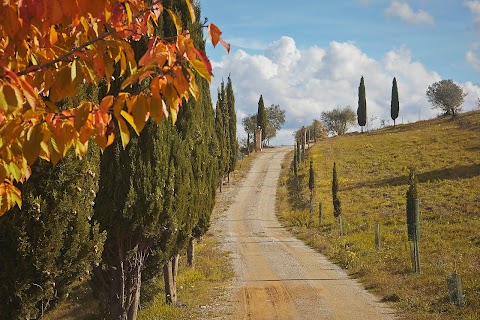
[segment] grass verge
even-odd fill
[[[295,191],[290,164],[293,154],[287,156],[279,183],[277,207],[281,221],[308,244],[317,249],[361,281],[365,287],[380,296],[383,301],[392,302],[404,319],[480,319],[480,206],[480,112],[476,111],[458,115],[455,119],[443,118],[386,128],[363,134],[351,134],[327,139],[316,144],[309,152],[299,171],[302,190]],[[420,201],[420,252],[422,272],[417,274],[412,273],[406,224],[405,195],[408,188],[408,169],[411,165],[416,168]],[[331,191],[332,169],[336,160],[340,187],[340,197],[343,209],[344,237],[338,237],[338,226],[333,214]],[[449,302],[446,277],[453,270],[462,276],[466,305],[458,308]],[[316,176],[315,209],[313,213],[309,213],[308,167],[312,158]],[[380,226],[381,247],[378,251],[375,245],[375,231],[377,222]],[[323,223],[319,223],[319,203],[323,205]]]

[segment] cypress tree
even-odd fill
[[[105,151],[101,160],[100,192],[95,207],[95,217],[108,234],[105,246],[102,265],[96,268],[96,285],[101,288],[109,307],[110,318],[135,319],[139,304],[141,283],[157,276],[163,267],[166,282],[167,302],[176,303],[175,282],[179,251],[185,248],[196,224],[199,220],[200,212],[193,207],[198,204],[199,196],[194,197],[202,187],[195,180],[195,175],[200,176],[205,171],[203,165],[212,165],[208,168],[217,168],[203,158],[204,154],[196,145],[212,136],[212,132],[205,138],[199,114],[203,110],[191,100],[183,104],[182,117],[175,126],[166,118],[159,124],[149,120],[139,137],[132,133],[131,141],[124,152],[119,139]],[[185,3],[166,0],[163,4],[171,9],[183,20],[190,15]],[[168,18],[159,22],[158,34],[165,37],[177,35],[174,24]],[[141,57],[146,48],[140,43],[137,48],[136,57]],[[198,159],[202,166],[197,170],[192,159]],[[205,147],[214,155],[215,149],[207,142]],[[217,180],[215,174],[206,175],[213,181]],[[192,28],[192,38],[199,37]],[[212,193],[212,187],[204,192]]]
[[[310,212],[314,211],[313,210],[313,200],[315,183],[314,178],[313,162],[314,161],[310,160],[309,177],[309,181],[310,199]]]
[[[336,163],[334,162],[333,170],[332,187],[333,209],[334,207],[334,217],[338,219],[339,224],[340,236],[344,235],[343,234],[342,215],[341,201],[338,195],[338,188],[339,190],[338,181],[336,167]]]
[[[227,175],[229,181],[229,173],[233,171],[233,169],[231,166],[231,156],[233,151],[231,147],[231,143],[230,118],[229,109],[225,85],[224,81],[222,80],[220,88],[220,95],[221,99],[219,105],[222,110],[221,114],[222,118],[221,119],[223,126],[223,131],[225,142],[224,144],[225,148],[225,165],[223,175]]]
[[[391,104],[391,117],[394,122],[394,128],[395,126],[395,121],[398,117],[399,113],[399,101],[397,83],[396,78],[394,77],[392,85]]]
[[[15,208],[0,218],[0,260],[2,264],[0,271],[0,314],[2,319],[32,319],[41,317],[43,313],[68,295],[74,282],[80,277],[88,278],[94,264],[99,262],[105,236],[99,232],[98,227],[90,220],[93,213],[93,202],[98,189],[98,171],[99,149],[92,146],[82,160],[77,160],[72,150],[55,165],[40,159],[32,166],[32,175],[28,181],[19,186],[22,192],[22,208]],[[77,98],[64,100],[59,108],[70,108],[79,101],[86,100],[96,102],[96,88],[84,85],[80,85]]]
[[[264,140],[265,140],[267,127],[267,119],[265,107],[264,105],[263,96],[261,95],[259,99],[258,105],[257,116],[257,127],[260,127],[262,130],[262,144]]]
[[[228,120],[229,126],[228,124],[229,134],[229,147],[230,151],[229,164],[229,169],[230,167],[229,173],[234,171],[237,159],[238,149],[238,145],[236,133],[237,130],[236,125],[235,98],[230,74],[227,80],[226,93],[226,103],[228,111]]]
[[[366,97],[364,79],[362,75],[359,87],[358,95],[358,99],[357,120],[360,127],[363,133],[363,128],[366,124],[367,118],[366,101]]]
[[[207,231],[210,225],[210,218],[215,202],[216,189],[218,178],[218,164],[217,159],[219,152],[218,143],[214,123],[215,119],[211,96],[209,83],[201,77],[196,74],[196,82],[199,87],[200,95],[199,100],[191,100],[180,109],[178,122],[176,126],[181,133],[191,152],[190,160],[194,179],[192,181],[192,193],[189,202],[189,209],[196,222],[189,235],[187,253],[187,262],[192,268],[194,264],[194,241],[200,239]],[[196,47],[204,50],[205,43],[199,30],[193,30],[192,35]],[[198,5],[196,7],[196,15],[200,18],[200,9]]]
[[[223,113],[222,100],[220,90],[218,90],[216,107],[215,110],[215,127],[218,144],[219,148],[218,165],[219,176],[218,177],[220,185],[220,193],[222,190],[223,179],[228,168],[228,159],[226,150],[227,146],[227,141],[225,132],[226,132],[224,125],[225,124],[223,120],[224,118]]]

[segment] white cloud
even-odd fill
[[[409,5],[409,4],[403,1],[394,0],[391,4],[385,11],[386,14],[392,16],[397,16],[406,22],[412,24],[429,24],[434,25],[434,18],[430,14],[425,11],[420,9],[416,13]]]
[[[468,50],[466,54],[466,59],[467,61],[475,70],[480,71],[480,59],[477,54],[474,50]]]
[[[358,98],[358,88],[361,75],[365,77],[368,118],[378,117],[372,126],[379,127],[381,119],[391,123],[390,114],[391,89],[393,77],[397,78],[400,102],[400,113],[397,123],[405,123],[422,119],[432,118],[439,113],[432,109],[425,96],[428,86],[441,79],[439,74],[426,68],[419,62],[413,61],[411,52],[405,48],[394,49],[386,53],[380,61],[370,57],[354,44],[349,42],[331,42],[326,49],[315,46],[299,50],[293,38],[283,37],[269,45],[264,55],[252,55],[240,50],[228,56],[224,56],[220,62],[213,63],[215,77],[212,83],[212,90],[214,99],[221,80],[231,74],[235,94],[239,137],[244,136],[241,120],[247,115],[257,113],[259,95],[263,95],[265,105],[278,104],[286,111],[286,122],[283,129],[272,143],[281,144],[289,144],[293,142],[291,133],[304,125],[309,125],[315,119],[319,119],[321,112],[330,110],[337,106],[343,107],[349,105],[356,111]],[[480,93],[480,87],[471,83],[461,84],[468,93],[467,99],[477,98]],[[465,110],[473,109],[474,105],[466,101]]]
[[[480,29],[480,1],[476,0],[474,1],[470,0],[472,1],[466,1],[465,0],[464,5],[469,8],[470,12],[473,14],[474,18],[474,23],[475,27],[477,30]]]

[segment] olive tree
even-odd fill
[[[342,109],[337,107],[330,111],[322,112],[321,117],[322,121],[329,133],[340,135],[345,134],[348,129],[355,124],[356,120],[356,116],[354,111],[348,106]]]
[[[461,111],[465,96],[467,95],[460,86],[456,84],[450,79],[448,80],[442,80],[434,83],[427,88],[426,95],[428,100],[432,105],[432,109],[439,109],[445,112],[445,114],[452,115],[453,118],[457,113]]]

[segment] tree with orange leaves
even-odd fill
[[[21,195],[14,183],[26,181],[30,175],[30,167],[39,157],[55,164],[72,148],[79,158],[86,153],[89,142],[92,138],[102,151],[114,141],[114,122],[118,125],[123,147],[130,141],[129,125],[137,134],[141,132],[147,120],[151,117],[158,122],[169,115],[174,122],[183,101],[198,97],[199,92],[194,75],[195,71],[210,82],[212,75],[212,67],[204,52],[195,47],[188,31],[184,29],[180,20],[172,10],[163,7],[162,1],[125,0],[71,1],[49,0],[8,0],[0,3],[0,137],[0,216],[17,204],[21,207]],[[67,97],[76,96],[77,87],[83,82],[98,85],[104,81],[107,93],[98,104],[82,101],[72,109],[59,110],[57,104]],[[156,35],[155,31],[159,17],[165,10],[178,31],[175,37],[163,38]],[[229,45],[220,37],[221,32],[215,24],[208,24],[208,33],[215,47],[219,42],[229,50]],[[144,37],[148,37],[148,49],[140,59],[136,59],[132,45]],[[191,23],[197,23],[191,0],[185,0],[189,10]],[[110,94],[110,87],[114,81],[121,81],[119,94]],[[132,85],[142,88],[134,93],[131,89]],[[118,79],[114,79],[115,70],[119,70]]]

